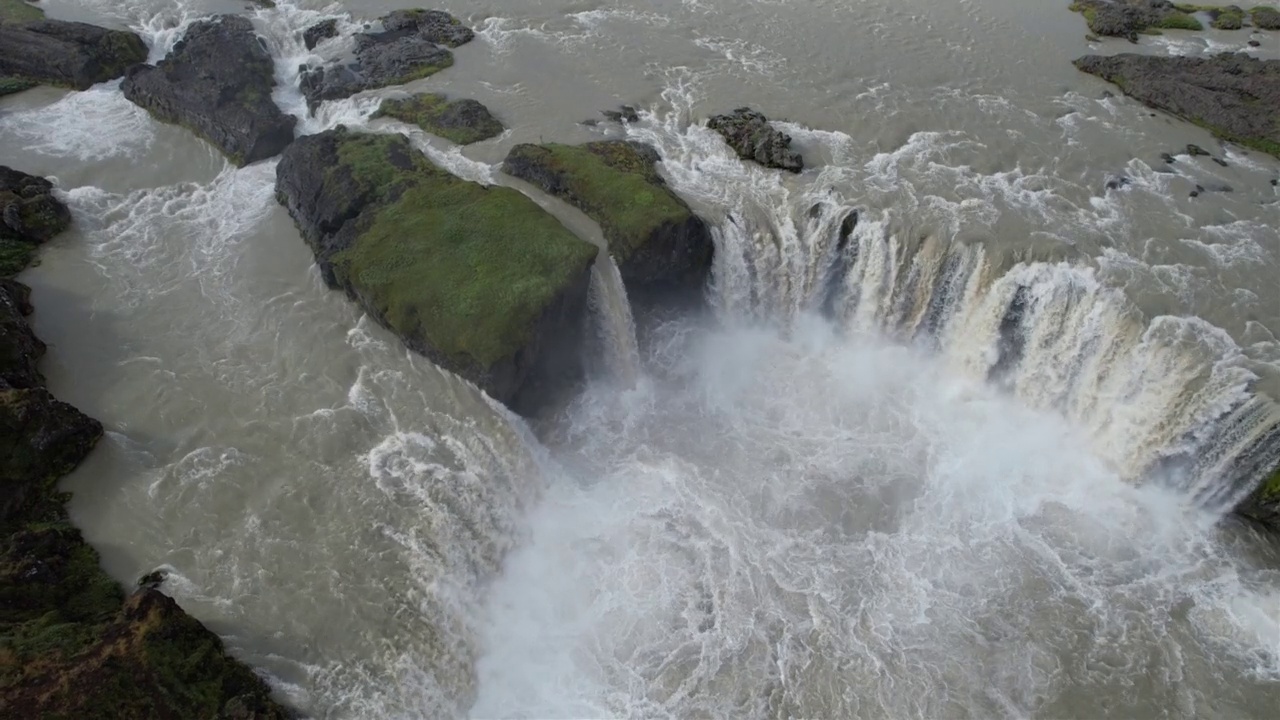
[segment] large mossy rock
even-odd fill
[[[419,127],[428,132],[461,145],[471,144],[500,135],[505,129],[501,122],[495,118],[485,106],[476,100],[469,99],[449,100],[444,94],[424,93],[412,97],[383,100],[374,117],[390,117]]]
[[[45,491],[45,486],[75,468],[102,435],[101,425],[69,405],[56,400],[43,388],[0,390],[0,520],[6,519],[26,502],[29,497]]]
[[[1096,35],[1120,37],[1136,42],[1140,34],[1158,34],[1162,29],[1203,30],[1203,24],[1192,14],[1199,8],[1186,6],[1179,7],[1167,0],[1076,0],[1069,6],[1072,11],[1080,13],[1085,19],[1089,30]]]
[[[28,302],[29,288],[11,280],[0,282],[0,390],[31,388],[43,385],[43,378],[37,367],[38,362],[45,352],[45,345],[34,335],[24,317],[30,308]]]
[[[1165,111],[1205,128],[1218,137],[1280,157],[1280,64],[1280,60],[1262,60],[1240,53],[1224,53],[1211,57],[1158,56],[1129,54],[1110,56],[1085,56],[1074,61],[1077,68],[1116,84],[1126,94],[1151,107]]]
[[[1280,30],[1280,9],[1263,5],[1259,5],[1251,8],[1251,21],[1254,26],[1260,29],[1267,30]]]
[[[803,171],[803,160],[800,154],[790,148],[791,137],[773,128],[764,115],[745,106],[729,114],[713,116],[708,122],[708,127],[721,135],[741,159],[754,161],[766,167],[797,173]]]
[[[140,37],[131,32],[110,30],[84,23],[37,19],[29,22],[0,22],[0,85],[11,92],[36,83],[41,83],[83,90],[97,83],[120,77],[130,66],[146,61],[147,49]]]
[[[122,85],[125,96],[160,120],[185,126],[214,144],[236,164],[241,166],[277,155],[293,140],[296,118],[283,113],[272,100],[272,91],[275,85],[273,60],[255,33],[249,20],[240,16],[225,15],[193,23],[169,55],[156,66],[138,65],[130,69]]]
[[[353,133],[340,128],[297,140],[285,153],[277,170],[277,193],[310,245],[326,283],[342,290],[411,349],[467,379],[519,412],[532,414],[548,394],[581,376],[582,330],[590,268],[598,249],[570,233],[557,221],[518,191],[463,181],[434,166],[401,135]]]
[[[0,278],[11,277],[27,267],[34,257],[38,245],[50,239],[67,228],[72,220],[67,207],[53,195],[53,184],[44,178],[29,175],[5,166],[0,166]]]
[[[711,267],[714,243],[704,222],[668,187],[654,167],[660,156],[647,145],[624,141],[600,141],[579,146],[521,144],[512,149],[505,160],[503,170],[571,204],[598,223],[628,290],[643,302],[666,291],[701,291]]]
[[[362,91],[406,83],[427,77],[452,66],[454,59],[448,48],[457,47],[473,39],[475,33],[447,12],[421,9],[395,11],[379,19],[383,31],[357,34],[355,38],[355,62],[305,69],[300,79],[301,89],[312,112],[322,101],[346,98]]]

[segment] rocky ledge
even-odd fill
[[[668,292],[701,292],[711,267],[714,244],[706,225],[665,183],[654,167],[660,158],[655,150],[643,144],[624,141],[602,141],[573,146],[555,144],[514,146],[503,163],[503,171],[571,204],[599,224],[612,256],[634,301],[646,302]]]
[[[325,40],[337,37],[339,33],[336,19],[331,18],[326,20],[319,22],[305,29],[303,33],[303,38],[306,49],[312,50]]]
[[[56,490],[59,479],[79,465],[104,433],[100,423],[50,395],[36,366],[45,349],[27,323],[29,289],[8,277],[26,267],[24,262],[9,262],[0,273],[0,467],[0,717],[132,718],[137,717],[223,718],[274,720],[290,717],[290,713],[271,700],[269,687],[248,668],[226,655],[221,640],[157,590],[146,589],[129,596],[99,566],[98,556],[70,523],[63,505],[69,496]],[[0,166],[6,206],[3,243],[44,241],[68,224],[70,213],[48,194],[49,182]],[[8,223],[13,207],[18,217],[31,213],[41,220],[37,229],[14,230]]]
[[[1162,30],[1184,30],[1197,31],[1205,29],[1201,17],[1207,18],[1210,26],[1220,30],[1236,30],[1247,26],[1247,19],[1258,29],[1280,29],[1280,11],[1262,5],[1248,11],[1237,5],[1209,5],[1189,3],[1175,3],[1168,0],[1075,0],[1069,8],[1084,17],[1091,32],[1097,35],[1120,37],[1136,42],[1140,34],[1160,34]]]
[[[505,128],[482,103],[471,99],[450,100],[443,94],[425,93],[407,98],[389,99],[382,102],[374,117],[390,117],[419,127],[428,132],[461,145],[466,145],[501,135]]]
[[[71,220],[69,210],[54,197],[52,184],[44,178],[29,175],[0,165],[0,276],[11,276],[26,267],[34,258],[38,245],[50,239],[67,228]]]
[[[1280,115],[1275,110],[1280,107],[1280,60],[1262,60],[1238,53],[1223,53],[1209,58],[1128,54],[1105,57],[1091,55],[1074,60],[1076,68],[1116,84],[1126,94],[1151,107],[1165,111],[1206,128],[1218,137],[1280,157]]]
[[[720,134],[742,159],[754,161],[767,167],[798,173],[803,170],[803,159],[799,153],[790,149],[791,137],[773,128],[763,114],[744,107],[725,115],[713,116],[708,123],[708,127]]]
[[[157,65],[138,65],[131,68],[121,86],[125,96],[161,121],[182,125],[213,143],[236,164],[241,166],[276,155],[293,140],[296,118],[283,113],[271,99],[275,82],[272,58],[254,32],[249,20],[240,16],[225,15],[193,23],[168,56]]]
[[[357,34],[355,38],[355,63],[304,69],[301,79],[301,89],[312,112],[322,101],[346,98],[362,91],[406,83],[429,76],[451,66],[454,62],[452,53],[445,47],[454,48],[473,40],[474,32],[451,15],[442,11],[417,9],[395,11],[379,19],[383,31]]]
[[[533,202],[515,190],[464,181],[433,165],[401,135],[355,133],[340,128],[297,140],[285,153],[277,169],[277,196],[298,225],[329,287],[339,288],[414,351],[466,379],[523,415],[534,414],[543,402],[581,378],[582,335],[590,270],[598,249],[575,236]]]
[[[18,0],[0,0],[0,95],[16,92],[41,83],[82,90],[93,85],[122,76],[128,67],[147,60],[147,47],[135,33],[107,29],[79,22],[68,22],[43,19],[43,12]]]

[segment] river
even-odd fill
[[[105,423],[105,441],[67,482],[72,517],[122,583],[165,567],[166,590],[302,711],[319,718],[844,717],[881,718],[1270,718],[1280,704],[1280,543],[1225,514],[1250,489],[1238,473],[1280,428],[1280,189],[1280,160],[1219,145],[1206,132],[1115,96],[1069,61],[1088,52],[1200,53],[1245,47],[1247,32],[1204,31],[1094,44],[1063,2],[620,0],[438,2],[478,31],[450,69],[413,86],[481,100],[512,130],[464,151],[414,130],[410,137],[434,160],[467,179],[505,183],[496,166],[514,143],[628,137],[655,145],[670,185],[712,225],[718,249],[706,313],[634,318],[607,266],[594,277],[593,318],[602,340],[589,385],[566,405],[529,424],[404,347],[321,281],[306,246],[274,197],[275,159],[237,170],[187,130],[154,122],[110,82],[76,94],[42,87],[0,101],[0,162],[54,178],[76,221],[28,272],[50,390]],[[310,134],[338,124],[409,133],[409,127],[367,117],[396,87],[325,105],[311,118],[296,87],[298,64],[345,51],[349,37],[305,51],[300,30],[335,15],[346,33],[403,2],[280,0],[272,10],[213,0],[42,0],[48,16],[135,29],[160,59],[190,21],[212,12],[247,12],[277,60],[277,102]],[[702,122],[744,104],[781,121],[810,168],[794,177],[740,162]],[[580,124],[626,102],[642,116],[626,126]],[[1227,166],[1183,155],[1167,169],[1158,157],[1190,143],[1210,148]],[[581,215],[539,195],[575,231],[598,233]],[[1255,55],[1280,56],[1273,32]],[[856,210],[857,223],[845,244],[838,229]]]

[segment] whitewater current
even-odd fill
[[[635,315],[613,262],[593,269],[587,386],[532,424],[407,349],[320,280],[305,244],[274,196],[275,159],[238,169],[184,129],[155,122],[109,82],[75,94],[41,87],[0,101],[1,162],[53,178],[76,221],[28,272],[51,390],[105,423],[107,438],[67,483],[72,517],[123,584],[163,567],[168,591],[304,714],[326,718],[868,718],[1269,718],[1280,704],[1280,545],[1228,513],[1280,459],[1280,190],[1280,165],[1114,96],[1068,62],[1084,52],[1205,53],[1229,48],[1275,58],[1280,47],[1222,31],[1144,38],[1140,45],[1086,42],[1083,22],[1063,7],[985,0],[955,4],[694,0],[439,3],[478,31],[450,69],[413,86],[483,100],[511,130],[465,150],[394,121],[368,119],[394,87],[307,109],[297,87],[300,64],[342,57],[365,22],[403,3],[278,1],[273,9],[217,0],[43,0],[49,16],[132,28],[160,60],[193,21],[214,12],[245,12],[277,61],[275,101],[309,134],[336,126],[405,134],[433,161],[464,179],[519,188],[585,239],[601,244],[600,230],[579,212],[499,172],[513,143],[628,138],[656,147],[665,179],[711,226],[717,249],[704,312]],[[793,177],[740,161],[704,123],[706,117],[747,103],[766,111],[804,154],[808,170]],[[1228,166],[1183,156],[1167,168],[1157,158],[1191,141],[1211,148]],[[342,37],[306,51],[300,31],[335,17]],[[625,101],[640,109],[637,122],[580,124]]]

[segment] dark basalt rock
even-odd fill
[[[1259,29],[1268,30],[1280,30],[1280,10],[1273,7],[1260,5],[1255,7],[1251,11],[1251,20],[1253,25]]]
[[[473,143],[500,135],[505,129],[501,122],[481,103],[472,99],[449,100],[444,94],[425,93],[407,98],[389,99],[382,102],[374,117],[389,117],[416,125],[426,131],[462,145]]]
[[[52,195],[53,187],[47,179],[29,175],[0,165],[0,278],[11,277],[26,268],[34,258],[38,244],[45,242],[66,228],[72,222],[69,210]]]
[[[602,141],[579,146],[522,144],[513,148],[503,163],[503,171],[571,204],[598,223],[634,304],[655,301],[674,291],[679,297],[702,291],[711,266],[714,245],[706,225],[665,183],[654,167],[661,157],[648,145],[623,141]]]
[[[303,37],[305,46],[308,50],[312,50],[325,40],[338,36],[337,20],[331,18],[315,24],[305,29],[303,33]]]
[[[1172,154],[1168,153],[1162,153],[1160,157],[1163,162],[1171,164],[1175,162],[1176,158]]]
[[[11,280],[0,286],[0,389],[26,389],[43,386],[44,380],[37,368],[37,363],[46,350],[45,346],[34,334],[23,316],[31,312],[28,300],[29,288]]]
[[[468,380],[521,414],[531,414],[582,377],[583,330],[591,265],[599,250],[573,235],[554,218],[516,190],[466,182],[433,165],[401,135],[354,133],[341,128],[300,139],[285,152],[277,170],[277,197],[292,216],[313,253],[326,284],[341,290],[412,350]]]
[[[1107,57],[1091,55],[1076,59],[1075,64],[1078,69],[1117,84],[1125,93],[1151,107],[1165,111],[1207,128],[1218,137],[1280,157],[1280,124],[1277,120],[1276,108],[1280,106],[1280,60],[1262,60],[1240,53],[1224,53],[1209,58],[1126,54]]]
[[[147,49],[141,38],[134,33],[107,29],[83,23],[51,20],[38,20],[33,22],[0,24],[0,74],[18,85],[35,82],[83,90],[95,84],[119,77],[131,66],[146,61]]]
[[[379,32],[362,33],[356,36],[355,63],[304,69],[300,82],[302,91],[312,112],[322,101],[342,99],[362,91],[406,83],[429,76],[451,66],[454,62],[452,52],[440,46],[456,47],[470,41],[475,33],[446,12],[415,9],[391,12],[381,20],[384,30]]]
[[[601,113],[608,121],[633,123],[639,121],[638,111],[633,106],[627,105],[622,105],[616,110],[612,110],[602,111]]]
[[[194,23],[168,56],[156,66],[140,65],[131,68],[121,87],[126,97],[162,121],[183,125],[214,144],[236,164],[241,166],[276,155],[293,140],[296,118],[283,113],[272,100],[272,91],[275,85],[273,60],[255,34],[249,20],[240,16],[225,15]]]
[[[1188,144],[1185,149],[1189,155],[1193,157],[1201,156],[1208,157],[1212,154],[1199,146],[1194,144]]]
[[[745,107],[735,110],[732,114],[713,116],[707,126],[720,134],[742,159],[754,161],[764,166],[799,173],[803,168],[803,160],[800,154],[790,149],[791,137],[773,128],[763,114]]]
[[[1136,42],[1139,34],[1157,33],[1162,29],[1203,30],[1203,25],[1190,14],[1179,9],[1169,0],[1075,0],[1069,8],[1083,15],[1091,32],[1103,36],[1120,37]]]
[[[69,405],[56,400],[42,387],[0,390],[0,483],[3,487],[0,497],[0,520],[7,518],[25,503],[29,495],[40,491],[42,483],[70,472],[88,454],[102,434],[102,426]]]
[[[1105,183],[1105,190],[1114,190],[1126,187],[1131,184],[1131,179],[1125,176],[1116,176],[1107,179]]]

